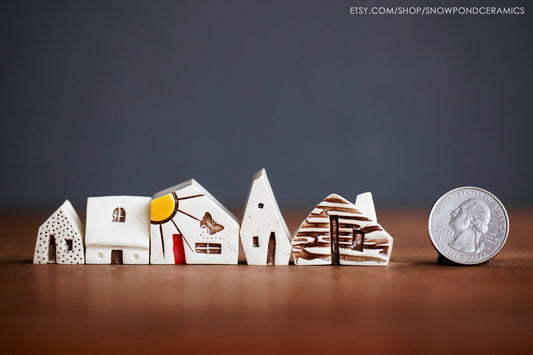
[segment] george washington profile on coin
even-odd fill
[[[479,250],[479,243],[480,237],[484,235],[488,230],[489,226],[491,212],[489,206],[480,199],[468,199],[451,212],[449,226],[454,230],[454,238],[447,244],[451,247],[459,251],[469,253],[473,253]]]
[[[430,240],[441,257],[456,263],[466,265],[472,265],[484,263],[494,257],[502,248],[507,238],[509,231],[509,220],[503,204],[491,193],[478,187],[467,186],[454,189],[441,196],[434,205],[430,213],[428,221],[428,229]]]

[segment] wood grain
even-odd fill
[[[436,255],[427,236],[427,210],[379,211],[380,222],[396,240],[389,267],[311,266],[177,265],[32,265],[31,260],[38,227],[51,211],[22,211],[0,212],[0,286],[0,337],[3,353],[139,353],[168,351],[175,353],[300,353],[304,352],[425,353],[533,353],[533,243],[530,234],[533,209],[510,209],[511,231],[506,246],[492,262],[477,266],[445,266],[436,264]],[[306,209],[285,215],[292,233],[306,215]]]

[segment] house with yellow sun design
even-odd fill
[[[195,180],[191,179],[185,182],[156,193],[151,202],[150,234],[151,244],[151,253],[150,260],[151,264],[238,264],[239,234],[240,226],[236,218],[217,200]]]

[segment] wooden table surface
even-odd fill
[[[31,261],[37,229],[53,210],[36,212],[16,211],[0,213],[0,335],[1,353],[138,353],[170,351],[177,353],[245,353],[304,352],[423,353],[533,353],[533,262],[532,209],[510,209],[510,233],[506,246],[491,263],[475,266],[445,266],[436,263],[436,255],[427,236],[427,210],[400,210],[378,211],[381,224],[396,238],[389,267],[305,266],[189,265],[32,265]],[[289,213],[286,217],[292,233],[308,211]]]

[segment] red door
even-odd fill
[[[186,261],[185,256],[183,238],[184,237],[180,234],[173,234],[173,250],[174,254],[175,264],[185,264]]]

